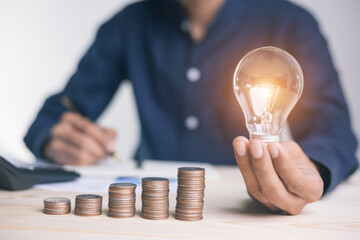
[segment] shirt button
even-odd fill
[[[191,82],[196,82],[200,79],[201,75],[200,71],[199,69],[195,67],[192,67],[187,70],[186,75],[187,79]]]
[[[191,115],[187,117],[186,117],[185,121],[185,125],[187,129],[191,130],[195,130],[199,125],[199,121],[197,117]]]

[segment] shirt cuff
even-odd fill
[[[311,141],[306,141],[299,143],[302,149],[305,153],[318,167],[319,172],[323,180],[324,184],[324,191],[323,195],[333,190],[339,183],[356,170],[358,166],[357,161],[355,164],[347,159],[343,159],[338,151],[341,151],[331,145],[323,139],[311,139]]]
[[[54,124],[47,123],[49,124],[41,124],[41,127],[39,123],[36,130],[35,128],[34,130],[35,126],[32,126],[27,134],[24,138],[24,141],[27,146],[32,152],[35,156],[36,158],[41,159],[45,159],[45,157],[43,153],[43,149],[46,143],[50,137],[50,132]]]

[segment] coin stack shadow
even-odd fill
[[[114,183],[109,186],[108,194],[109,192],[109,200],[108,204],[109,210],[109,216],[119,218],[123,218],[132,217],[135,215],[135,211],[136,193],[135,195],[136,184],[128,183]]]
[[[62,197],[50,197],[44,199],[44,208],[43,212],[46,214],[55,215],[59,215],[66,214],[70,213],[71,209],[71,203],[70,199]]]
[[[169,180],[165,178],[148,177],[142,179],[142,211],[141,216],[146,219],[157,220],[167,219],[169,216]]]
[[[195,221],[203,219],[202,213],[204,204],[205,177],[205,168],[189,167],[183,167],[178,169],[178,183],[177,194],[176,201],[177,199],[175,214],[175,218],[179,220],[190,221]]]
[[[102,213],[102,201],[103,197],[99,195],[91,194],[82,194],[76,196],[75,205],[75,215],[82,216],[94,216],[101,215]]]

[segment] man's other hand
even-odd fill
[[[273,212],[284,211],[291,215],[295,215],[300,213],[306,204],[316,201],[322,196],[323,190],[323,182],[315,164],[307,157],[298,144],[292,141],[288,141],[279,143],[270,143],[266,146],[262,141],[256,139],[249,142],[247,138],[243,137],[237,137],[233,143],[234,150],[237,162],[245,182],[249,195],[253,198],[260,202]]]
[[[99,160],[107,157],[109,153],[114,152],[115,148],[114,140],[116,136],[115,130],[102,128],[89,120],[76,113],[70,112],[65,112],[62,116],[59,122],[52,129],[50,139],[44,148],[44,156],[56,163],[62,164],[81,165],[90,165],[95,163]]]

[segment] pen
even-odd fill
[[[62,96],[61,99],[61,104],[69,110],[76,113],[80,114],[82,116],[86,117],[86,115],[72,102],[70,98],[66,96]],[[118,162],[121,162],[119,155],[114,152],[110,153],[109,152],[109,157],[110,156],[115,160]]]

